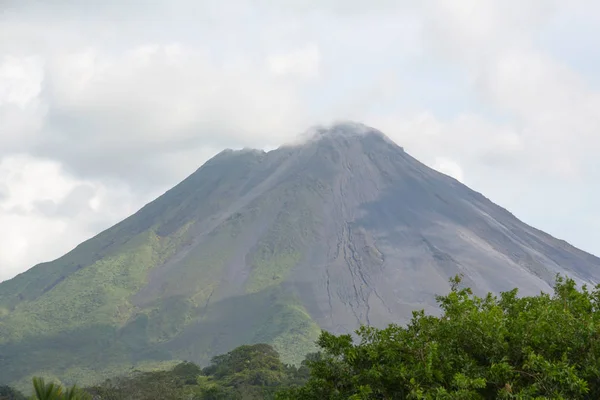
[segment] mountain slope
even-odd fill
[[[392,322],[404,322],[416,308],[436,312],[434,295],[448,291],[448,276],[464,273],[466,283],[479,291],[500,291],[518,287],[526,294],[548,291],[557,271],[583,281],[600,281],[600,260],[527,225],[462,184],[419,163],[381,133],[358,124],[342,124],[318,131],[302,145],[285,146],[267,153],[258,150],[224,151],[210,160],[187,179],[135,214],[54,262],[42,264],[0,285],[0,381],[14,382],[36,373],[59,377],[69,383],[85,383],[94,377],[119,373],[132,366],[147,367],[175,359],[186,359],[204,363],[212,356],[248,342],[272,342],[288,362],[298,361],[311,347],[320,327],[335,332],[348,332],[365,323],[379,326]]]

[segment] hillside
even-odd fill
[[[58,260],[40,265],[0,285],[0,383],[20,382],[33,374],[60,378],[63,382],[85,384],[98,377],[114,375],[135,366],[141,369],[182,359],[206,364],[212,355],[224,353],[240,345],[261,342],[273,344],[287,362],[299,362],[313,347],[321,328],[337,333],[350,332],[362,324],[382,326],[390,322],[406,322],[416,308],[436,313],[435,294],[448,292],[448,277],[463,273],[465,284],[482,293],[519,288],[524,295],[548,291],[558,271],[580,281],[600,281],[600,260],[517,220],[512,214],[455,180],[423,165],[377,130],[348,122],[317,131],[310,140],[267,152],[256,150],[222,151],[185,180],[129,218],[84,243]]]

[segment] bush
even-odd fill
[[[405,327],[393,325],[381,330],[364,326],[357,333],[360,339],[355,343],[350,335],[335,336],[323,331],[318,341],[322,356],[308,362],[311,373],[309,381],[302,387],[283,391],[277,396],[279,400],[364,399],[600,399],[600,291],[597,286],[591,293],[585,286],[579,291],[573,280],[557,277],[553,296],[543,293],[537,296],[518,298],[516,289],[497,296],[477,297],[467,288],[460,288],[460,277],[452,280],[451,293],[436,298],[443,312],[440,317],[427,316],[422,312],[414,312],[411,322]]]

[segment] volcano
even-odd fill
[[[514,215],[454,179],[425,166],[376,129],[355,123],[343,123],[315,130],[300,144],[286,145],[268,152],[257,150],[225,150],[206,162],[192,175],[135,214],[84,243],[57,260],[39,265],[0,285],[0,383],[23,382],[34,374],[60,378],[63,382],[83,384],[135,368],[149,367],[175,360],[189,360],[204,364],[212,357],[244,344],[261,342],[273,344],[286,362],[298,362],[312,349],[321,328],[336,333],[348,333],[363,325],[382,327],[390,323],[405,323],[415,309],[437,314],[435,295],[449,291],[449,278],[461,273],[464,283],[480,293],[506,291],[517,287],[522,295],[549,292],[558,272],[581,282],[600,282],[600,259],[519,221]]]

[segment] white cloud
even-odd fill
[[[441,157],[437,157],[433,166],[433,168],[443,173],[452,177],[461,182],[464,182],[464,174],[462,169],[459,164],[452,160],[447,158]]]
[[[216,130],[235,139],[243,139],[261,132],[287,132],[289,123],[301,109],[294,96],[294,88],[270,80],[260,68],[250,62],[232,66],[216,63],[196,49],[190,49],[177,43],[166,45],[143,45],[115,57],[90,50],[54,60],[49,68],[47,101],[51,103],[56,113],[86,118],[82,122],[96,131],[87,135],[90,139],[102,143],[127,140],[134,142],[141,138],[150,143],[184,140],[203,135],[205,140],[212,139]],[[67,133],[73,137],[82,133],[75,131]],[[123,138],[122,131],[129,131],[127,137]],[[254,116],[258,114],[263,115],[259,120]]]
[[[227,146],[262,146],[275,144],[306,127],[310,123],[297,94],[298,81],[277,79],[264,66],[264,60],[248,60],[235,64],[218,62],[200,49],[176,42],[167,44],[142,44],[122,52],[107,52],[91,47],[75,51],[62,52],[46,57],[42,74],[37,70],[29,74],[12,59],[6,68],[8,72],[0,76],[0,87],[6,87],[5,106],[0,105],[3,150],[28,150],[34,155],[59,159],[71,172],[85,176],[125,177],[139,182],[162,187],[196,168],[200,160],[196,158],[189,164],[165,162],[193,150],[205,154],[212,154]],[[313,49],[308,47],[306,63],[293,54],[292,59],[282,72],[288,74],[313,74],[318,65],[312,65]],[[17,99],[23,106],[13,107]]]
[[[18,57],[8,55],[0,58],[0,154],[24,150],[30,145],[40,129],[44,113],[44,108],[40,103],[38,97],[40,93],[43,79],[43,72],[42,61],[36,56]]]
[[[8,156],[0,162],[0,225],[4,228],[0,229],[0,281],[40,262],[53,259],[63,254],[65,250],[76,245],[84,238],[95,234],[98,229],[105,229],[112,223],[134,211],[139,200],[122,188],[117,186],[109,187],[93,182],[84,181],[68,176],[55,161],[36,159],[26,155]]]
[[[318,77],[319,73],[320,54],[318,46],[314,44],[309,44],[303,48],[297,49],[287,53],[269,56],[267,60],[269,68],[274,74],[279,75],[297,77],[307,79]]]
[[[0,105],[9,104],[14,104],[22,108],[26,107],[30,102],[36,99],[40,92],[43,78],[43,72],[40,66],[40,60],[36,57],[19,58],[12,56],[5,56],[0,64]]]
[[[573,178],[586,173],[581,169],[600,148],[600,137],[597,133],[600,129],[600,93],[590,89],[589,84],[572,68],[535,47],[535,39],[545,23],[562,12],[557,1],[528,1],[519,3],[519,8],[507,1],[464,1],[459,8],[454,2],[440,1],[429,16],[431,23],[427,32],[431,44],[438,49],[443,49],[446,59],[460,64],[468,73],[481,100],[509,118],[511,127],[515,131],[512,140],[515,153],[522,160],[527,159],[530,167],[541,173],[550,173],[559,177]]]

